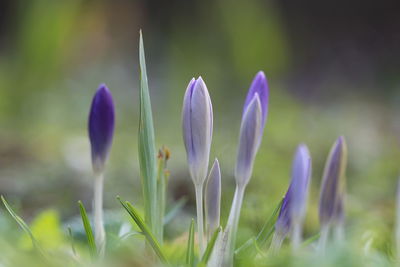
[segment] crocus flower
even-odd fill
[[[226,254],[224,257],[224,266],[228,266],[232,265],[234,247],[236,235],[245,188],[249,181],[252,174],[253,165],[255,157],[260,145],[268,109],[269,90],[266,78],[261,70],[254,78],[247,95],[244,106],[240,130],[238,153],[235,169],[236,189],[229,216],[225,232],[226,240],[226,248]]]
[[[243,116],[242,122],[240,130],[239,146],[236,165],[235,174],[236,182],[238,186],[245,187],[250,179],[252,172],[254,159],[256,155],[259,145],[261,137],[262,117],[261,103],[257,92],[247,107]]]
[[[254,78],[248,92],[243,109],[243,114],[245,113],[246,109],[254,97],[256,93],[257,93],[260,99],[262,115],[262,125],[261,130],[263,130],[266,122],[266,119],[268,111],[269,89],[268,85],[267,80],[263,71],[259,71]]]
[[[88,127],[91,146],[92,162],[94,172],[96,176],[94,180],[94,217],[95,239],[98,251],[100,256],[104,256],[105,242],[105,233],[103,221],[103,210],[102,206],[103,198],[103,194],[104,166],[107,159],[112,142],[115,121],[114,106],[112,96],[108,88],[103,83],[98,89],[93,99],[90,112]]]
[[[250,178],[254,159],[259,147],[268,111],[269,90],[267,81],[265,75],[261,70],[256,75],[249,89],[244,105],[243,110],[242,121],[240,131],[239,145],[235,175],[237,184],[247,184]]]
[[[292,176],[290,185],[283,201],[277,221],[275,226],[277,235],[279,236],[278,240],[282,241],[291,230],[293,233],[293,238],[297,246],[301,237],[301,226],[305,213],[311,173],[311,159],[307,145],[302,144],[297,147],[292,166]]]
[[[340,136],[334,144],[327,159],[324,171],[322,182],[320,195],[319,212],[320,223],[323,227],[329,225],[342,223],[344,217],[344,213],[343,209],[344,205],[345,183],[345,172],[347,161],[347,150],[344,137]]]
[[[115,119],[113,99],[111,93],[104,83],[98,89],[92,101],[88,124],[88,129],[91,146],[92,163],[94,171],[98,173],[103,171],[106,160],[107,160],[113,137]]]
[[[212,137],[213,123],[213,114],[211,100],[206,85],[200,76],[196,81],[193,77],[188,86],[184,98],[182,116],[183,134],[190,174],[195,186],[196,199],[197,217],[198,235],[200,251],[200,257],[203,253],[205,248],[203,233],[204,229],[203,212],[203,187],[208,170],[209,158]]]
[[[183,134],[190,174],[195,184],[203,184],[208,171],[209,157],[212,137],[213,123],[213,114],[211,100],[206,86],[202,78],[200,76],[196,81],[193,77],[188,86],[184,98],[182,118],[183,128]]]
[[[215,159],[214,163],[210,171],[209,178],[208,176],[205,192],[205,199],[206,221],[206,225],[208,239],[212,235],[215,230],[219,227],[220,223],[220,211],[221,189],[221,175],[219,163],[217,159]]]

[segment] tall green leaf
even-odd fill
[[[220,225],[215,231],[211,237],[209,241],[204,254],[201,260],[201,263],[205,265],[206,265],[210,257],[220,232],[222,231],[222,227]]]
[[[275,230],[275,223],[278,217],[280,209],[283,202],[283,198],[276,207],[268,219],[263,226],[261,230],[257,236],[252,238],[248,240],[240,247],[235,251],[235,258],[250,257],[254,256],[257,252],[258,248],[264,246],[270,237],[271,237]]]
[[[140,30],[139,52],[140,70],[140,115],[138,141],[138,147],[140,171],[142,183],[142,188],[144,197],[145,217],[146,222],[154,233],[161,233],[156,227],[162,227],[162,222],[157,222],[156,220],[158,212],[157,209],[157,181],[156,172],[157,168],[156,163],[156,155],[154,131],[151,105],[146,69],[145,56],[142,33]],[[156,237],[160,240],[160,235]]]
[[[140,229],[145,237],[147,241],[151,246],[155,252],[156,254],[163,263],[169,265],[168,261],[161,249],[161,247],[157,240],[154,236],[150,229],[143,220],[142,218],[136,209],[127,201],[123,202],[118,196],[117,198],[121,204],[132,218]]]
[[[92,259],[96,258],[97,256],[97,250],[95,240],[93,234],[91,225],[85,208],[82,202],[80,201],[78,201],[79,208],[82,219],[83,224],[84,228],[87,238],[89,249]]]
[[[3,196],[1,196],[1,199],[5,207],[9,213],[18,224],[24,231],[27,235],[28,234],[34,247],[41,255],[45,259],[47,259],[45,254],[43,250],[39,245],[32,232],[29,227],[23,219],[14,212],[14,211]]]
[[[192,218],[189,230],[188,239],[187,249],[186,258],[186,262],[187,266],[193,266],[194,264],[194,228],[195,222]]]

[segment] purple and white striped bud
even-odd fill
[[[197,185],[203,184],[207,176],[209,160],[209,155],[211,146],[213,126],[213,114],[211,100],[206,85],[200,76],[196,81],[193,77],[188,86],[184,97],[182,117],[183,132],[184,142],[186,150],[189,169],[193,182]]]
[[[320,195],[319,212],[320,223],[322,227],[334,224],[342,224],[344,219],[344,206],[345,184],[345,173],[347,161],[347,149],[345,140],[343,136],[340,136],[334,144],[327,159],[325,166],[322,182]]]
[[[307,145],[301,144],[297,148],[292,165],[292,176],[290,185],[284,198],[280,212],[276,224],[276,231],[280,238],[284,238],[292,229],[295,224],[301,225],[305,214],[309,188],[311,173],[311,159]]]
[[[259,71],[254,78],[248,92],[243,109],[243,113],[244,115],[246,109],[254,97],[256,93],[257,93],[260,99],[262,115],[262,124],[261,131],[263,130],[265,125],[268,111],[269,91],[268,83],[264,73],[263,71]]]
[[[220,212],[221,190],[221,174],[218,159],[215,159],[214,163],[210,171],[206,186],[205,193],[205,200],[206,222],[207,235],[208,239],[220,225]]]
[[[262,138],[263,130],[265,125],[268,108],[269,90],[266,78],[261,70],[254,78],[247,95],[244,106],[240,131],[239,146],[235,172],[236,181],[237,185],[246,186],[251,176],[254,159],[258,150]]]
[[[94,172],[99,173],[103,171],[105,163],[108,157],[113,137],[115,122],[115,114],[113,100],[111,93],[105,84],[101,84],[93,98],[88,123],[88,129],[91,146],[92,164]]]
[[[240,130],[239,145],[237,160],[236,165],[235,174],[236,182],[238,186],[246,186],[251,176],[252,172],[254,159],[258,150],[259,145],[261,137],[262,117],[261,105],[259,97],[257,93],[256,93],[253,99],[248,106],[243,116]]]

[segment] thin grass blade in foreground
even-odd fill
[[[194,264],[194,256],[195,258],[194,251],[194,228],[195,222],[192,218],[189,230],[188,240],[186,258],[186,262],[187,266],[193,266]]]
[[[25,232],[26,233],[28,234],[34,247],[40,254],[45,259],[47,259],[46,255],[45,255],[43,250],[39,245],[32,232],[29,227],[22,218],[17,215],[11,207],[3,196],[1,196],[1,199],[5,207],[10,214],[13,218]]]
[[[163,227],[162,221],[155,221],[158,213],[157,208],[157,199],[156,154],[153,121],[146,69],[145,56],[142,33],[140,30],[139,52],[140,70],[140,115],[138,139],[138,147],[140,171],[142,183],[142,187],[144,198],[145,215],[144,216],[146,221],[153,233],[155,233],[158,240],[161,240],[159,227]]]
[[[142,218],[134,207],[127,201],[123,202],[118,196],[117,198],[118,200],[132,218],[141,230],[146,239],[153,249],[159,258],[164,264],[169,265],[168,261],[161,249],[161,247],[148,226],[147,226]]]
[[[268,219],[265,223],[258,235],[254,238],[252,238],[247,241],[240,247],[235,251],[235,258],[239,259],[244,257],[255,256],[257,252],[257,247],[263,247],[267,242],[274,232],[275,230],[275,224],[279,214],[283,202],[283,198],[278,204]]]
[[[97,256],[97,249],[96,245],[95,240],[90,222],[88,218],[86,210],[82,202],[80,201],[78,201],[79,208],[81,216],[88,242],[89,249],[92,259],[96,258]]]
[[[201,263],[205,265],[206,265],[210,257],[216,243],[217,239],[219,235],[222,230],[222,228],[220,225],[214,232],[209,241],[203,256],[201,260]]]

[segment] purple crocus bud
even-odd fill
[[[344,219],[344,206],[345,182],[345,172],[347,161],[347,149],[345,140],[343,136],[340,136],[334,144],[331,150],[325,165],[320,194],[319,213],[320,222],[323,227],[333,224],[341,224]]]
[[[243,114],[245,113],[246,109],[254,97],[255,94],[257,93],[259,97],[261,105],[262,115],[262,124],[261,131],[263,130],[266,122],[266,119],[268,111],[269,89],[266,77],[263,71],[259,71],[254,78],[248,92],[243,109]]]
[[[254,159],[258,150],[260,142],[262,130],[262,112],[260,99],[258,93],[255,93],[253,98],[247,106],[242,119],[240,131],[239,144],[236,166],[235,173],[236,182],[238,187],[242,186],[245,187],[250,179],[252,172]]]
[[[220,223],[220,212],[221,190],[221,175],[219,163],[217,159],[215,159],[214,163],[210,171],[206,186],[205,193],[205,199],[206,221],[206,225],[208,239],[212,235],[215,230],[219,227]]]
[[[114,107],[113,101],[111,93],[105,84],[101,84],[93,98],[90,111],[88,125],[89,138],[91,145],[92,165],[95,173],[100,173],[103,171],[106,160],[107,160],[113,137],[115,120]]]
[[[292,165],[292,171],[291,182],[287,192],[284,198],[276,224],[276,232],[282,239],[291,231],[294,224],[301,225],[305,214],[309,187],[311,174],[311,158],[307,146],[301,143],[297,148]]]
[[[193,77],[188,86],[184,98],[182,116],[183,132],[184,142],[187,154],[189,169],[190,173],[195,185],[202,185],[205,181],[208,170],[210,148],[211,146],[213,126],[213,114],[211,100],[206,85],[200,76],[196,81]]]

